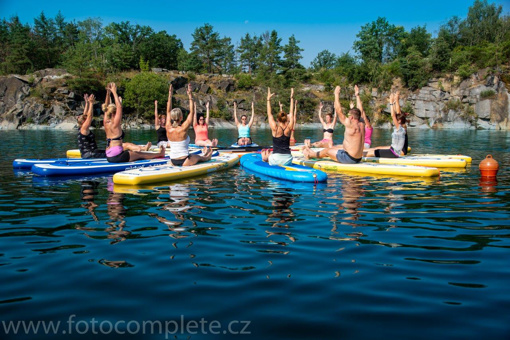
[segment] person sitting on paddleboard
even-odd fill
[[[85,159],[92,158],[105,158],[106,156],[105,150],[99,150],[97,146],[94,133],[90,131],[90,127],[92,122],[93,114],[93,108],[95,97],[93,94],[90,95],[86,94],[84,96],[85,102],[85,106],[83,115],[79,116],[77,120],[79,128],[78,139],[78,143],[80,151],[81,157]]]
[[[202,114],[198,115],[196,114],[194,115],[193,126],[195,133],[195,145],[200,146],[204,146],[213,147],[217,146],[218,140],[216,139],[210,140],[208,137],[208,128],[210,112],[210,104],[207,100],[206,107],[206,117]]]
[[[269,125],[272,131],[273,141],[273,151],[267,150],[269,149],[262,150],[262,160],[269,163],[271,165],[288,165],[292,164],[292,157],[290,149],[290,137],[295,124],[294,114],[287,115],[284,111],[279,111],[276,122],[272,114],[271,103],[271,99],[275,94],[270,92],[270,88],[268,88],[267,101],[267,112]],[[290,98],[290,112],[294,113],[294,90],[292,87]]]
[[[323,127],[323,140],[315,142],[311,146],[321,148],[328,147],[333,147],[333,134],[337,119],[336,111],[333,116],[331,113],[326,113],[325,120],[322,117],[323,102],[320,102],[319,107],[319,118],[321,123]]]
[[[344,138],[343,143],[341,147],[332,147],[323,149],[320,151],[315,152],[310,149],[310,145],[305,143],[303,150],[303,153],[306,159],[315,158],[324,158],[328,157],[340,163],[351,164],[355,164],[361,161],[363,154],[365,128],[365,124],[360,122],[361,112],[357,107],[350,110],[347,116],[344,116],[340,102],[340,86],[335,87],[335,102],[334,104],[338,119],[345,127]]]
[[[402,112],[397,113],[395,102],[400,98],[398,92],[395,94],[391,93],[389,99],[390,105],[390,109],[393,122],[394,126],[394,130],[392,134],[392,142],[390,147],[385,146],[373,148],[366,150],[366,156],[369,157],[394,158],[399,158],[405,146],[406,150],[405,153],[407,153],[406,136],[406,119],[405,114],[400,113]],[[397,107],[398,111],[400,111],[400,106]]]
[[[155,127],[157,134],[158,139],[157,144],[158,147],[164,146],[165,148],[168,147],[168,142],[166,130],[166,114],[159,114],[158,111],[158,102],[159,101],[155,100]],[[170,90],[171,92],[172,90],[172,85],[170,85],[169,90],[169,100],[171,100]],[[168,108],[171,104],[167,102],[167,111],[168,113]]]
[[[240,146],[244,146],[252,144],[252,140],[250,136],[250,129],[254,121],[254,104],[252,101],[252,114],[249,122],[247,122],[247,116],[242,114],[241,118],[241,122],[238,121],[237,114],[237,103],[238,102],[234,101],[234,113],[235,123],[238,129],[238,139],[237,144]]]
[[[123,143],[124,133],[121,127],[122,117],[122,105],[121,100],[117,93],[117,88],[115,83],[110,83],[107,88],[107,97],[106,110],[103,123],[107,139],[107,143],[106,156],[108,161],[114,163],[129,162],[141,159],[151,159],[159,157],[164,157],[166,148],[162,147],[159,153],[146,153],[139,151],[133,151],[133,148],[142,148],[131,143]],[[115,104],[108,104],[110,92],[114,96]],[[149,142],[144,151],[147,151],[150,146],[150,142]]]
[[[190,112],[186,120],[183,123],[183,114],[180,108],[171,109],[167,112],[166,127],[170,148],[170,157],[171,161],[174,166],[189,166],[194,165],[199,162],[204,162],[211,159],[212,152],[212,148],[204,148],[203,152],[203,156],[194,154],[189,154],[189,145],[190,139],[188,134],[188,130],[194,119],[196,108],[192,95],[191,84],[188,84],[187,92],[189,99]]]

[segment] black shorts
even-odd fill
[[[386,158],[399,158],[399,156],[395,154],[395,153],[392,148],[388,149],[377,149],[374,151],[375,157]]]
[[[108,162],[113,163],[120,163],[129,162],[130,160],[130,155],[129,151],[123,151],[123,152],[115,156],[111,157],[107,157]]]
[[[188,155],[186,158],[180,159],[171,159],[171,161],[174,166],[183,166],[183,164],[189,157]]]
[[[96,158],[106,158],[106,155],[105,150],[94,150],[96,151],[83,153],[82,152],[81,156],[83,159]]]

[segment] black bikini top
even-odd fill
[[[111,141],[114,140],[123,140],[123,139],[125,135],[123,130],[121,136],[113,138],[107,138],[107,145],[109,146]]]
[[[334,133],[334,130],[331,128],[327,129],[323,129],[323,132]]]

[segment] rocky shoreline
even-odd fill
[[[412,92],[404,88],[399,79],[395,79],[392,88],[401,90],[401,106],[410,110],[410,128],[510,130],[510,102],[509,85],[488,69],[483,69],[462,81],[455,76],[431,79],[425,87]],[[46,69],[25,76],[13,75],[0,77],[0,130],[20,129],[25,130],[55,129],[60,130],[73,130],[77,128],[76,118],[83,110],[83,98],[68,88],[65,80],[74,77],[62,69]],[[185,74],[162,70],[152,71],[165,73],[174,85],[177,97],[182,96],[186,82],[192,83],[197,97],[199,113],[205,109],[204,104],[208,99],[217,109],[219,99],[228,95],[234,98],[242,98],[251,95],[259,99],[263,97],[262,89],[255,88],[249,94],[236,91],[236,79],[230,76],[206,75],[195,81],[188,80]],[[374,114],[374,121],[384,122],[375,127],[390,128],[391,124],[381,118],[388,115],[390,107],[387,103],[388,92],[380,92],[376,89],[363,88],[364,93],[368,91],[371,96],[370,105]],[[325,100],[326,109],[332,110],[332,103],[327,101],[331,94],[320,84],[304,84],[301,90],[312,100]],[[152,122],[128,114],[122,127],[129,129],[152,129]],[[210,126],[218,128],[235,128],[233,122],[213,117]],[[257,114],[254,125],[261,128],[266,127],[264,114]],[[248,113],[247,101],[240,99],[239,113]],[[101,126],[101,113],[97,104],[95,122],[96,128]],[[186,109],[187,101],[177,98],[178,105]],[[317,123],[300,124],[313,128],[321,125]],[[316,111],[313,115],[313,120],[318,122]]]

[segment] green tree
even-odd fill
[[[488,4],[487,0],[475,0],[473,4],[469,9],[466,20],[462,22],[461,29],[462,41],[464,45],[469,46],[480,44],[484,42],[495,42],[500,25],[499,17],[502,11],[502,5],[497,6],[494,4]]]
[[[356,36],[359,39],[354,42],[354,48],[365,62],[370,61],[375,61],[381,63],[385,63],[394,59],[399,53],[402,46],[401,41],[405,34],[403,27],[392,25],[384,18],[379,17],[376,21],[369,23],[362,27],[360,31]]]
[[[35,67],[37,69],[52,67],[59,63],[60,53],[56,40],[57,30],[54,20],[46,17],[42,11],[38,17],[34,19],[34,39],[37,46],[36,54]]]
[[[17,73],[24,74],[33,69],[34,64],[31,58],[32,54],[35,49],[34,43],[30,37],[30,27],[21,23],[18,16],[14,16],[8,24],[9,37],[8,42],[9,50],[5,59],[4,68],[7,73]]]
[[[317,71],[321,69],[333,69],[336,65],[336,59],[337,59],[336,55],[332,53],[327,50],[322,50],[324,51],[319,52],[315,59],[311,62],[311,66],[312,70]]]
[[[154,32],[149,26],[131,25],[129,21],[119,23],[112,23],[105,27],[104,31],[105,31],[106,44],[111,46],[116,44],[120,45],[119,49],[123,50],[126,55],[126,59],[129,58],[129,64],[130,68],[136,68],[138,64],[142,52],[140,47],[144,45],[148,39]]]
[[[154,107],[154,100],[158,100],[161,104],[166,101],[168,94],[168,81],[163,76],[149,72],[142,72],[133,77],[125,86],[124,99],[123,104],[128,108],[134,109],[137,115],[142,115],[146,118],[153,117]]]
[[[409,53],[404,59],[403,57],[401,64],[401,68],[404,82],[406,86],[413,90],[422,87],[427,84],[429,78],[429,74],[427,65],[426,61],[416,46],[413,46],[408,49]]]
[[[219,33],[213,31],[213,26],[206,23],[204,26],[197,28],[192,35],[193,39],[194,39],[191,44],[191,52],[195,54],[200,59],[208,73],[212,73],[214,69],[220,69],[221,57],[223,53],[224,43],[219,37]]]
[[[274,29],[271,33],[265,32],[262,36],[262,46],[258,64],[259,69],[258,73],[264,76],[268,74],[272,75],[277,73],[280,69],[282,63],[281,58],[282,49],[281,44],[281,38],[279,38],[277,33]]]
[[[416,51],[420,52],[424,56],[428,56],[432,41],[431,34],[427,32],[426,25],[422,26],[418,26],[411,29],[404,42],[404,46],[403,51],[405,54],[409,54],[409,49],[413,48],[413,52]]]
[[[177,35],[170,35],[165,31],[160,31],[160,32],[151,34],[145,41],[141,43],[141,54],[147,61],[148,59],[153,67],[159,67],[174,70],[178,69],[178,53],[183,47],[182,41],[175,36]]]
[[[179,50],[178,55],[178,70],[183,71],[199,72],[202,68],[202,63],[201,61],[195,53],[189,53],[183,48]]]
[[[252,38],[248,32],[244,37],[241,38],[240,43],[237,49],[237,53],[239,54],[239,61],[242,69],[247,69],[250,76],[257,68],[257,64],[261,49],[262,45],[260,37],[255,36],[255,34]]]
[[[297,45],[300,41],[296,40],[295,36],[293,34],[289,39],[288,44],[283,47],[284,58],[282,62],[283,67],[287,70],[292,69],[302,69],[303,67],[299,62],[300,59],[302,59],[301,52],[305,50],[301,48]]]

